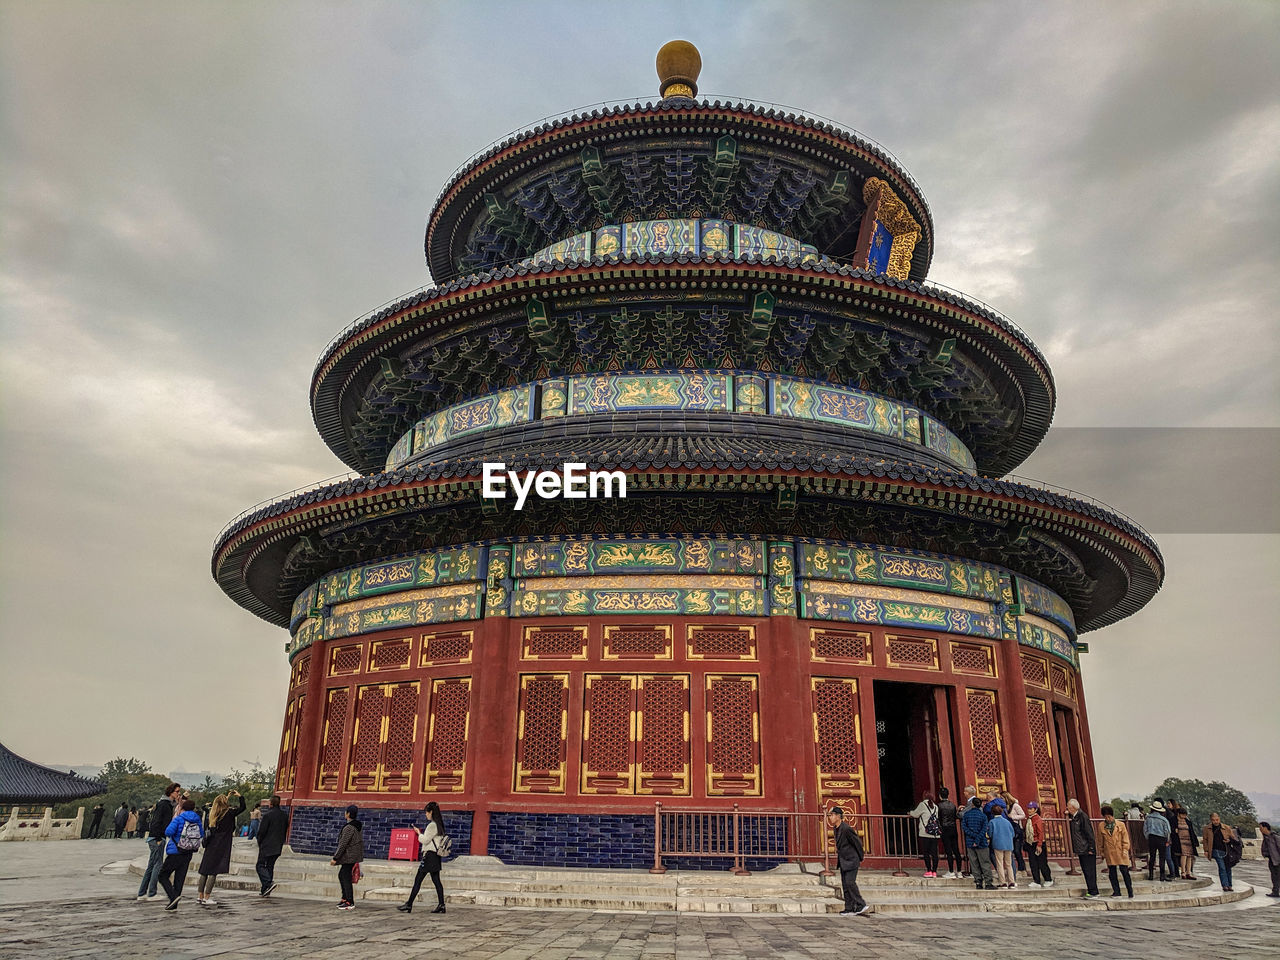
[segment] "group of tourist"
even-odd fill
[[[196,811],[196,804],[177,783],[170,783],[150,814],[147,835],[149,854],[137,895],[139,901],[159,900],[158,886],[163,888],[167,899],[166,910],[176,910],[182,898],[185,881],[192,857],[197,850],[204,849],[200,864],[197,903],[204,906],[218,905],[212,894],[218,876],[229,872],[236,818],[247,809],[244,797],[236,789],[217,796],[210,805],[206,817]],[[258,850],[256,869],[261,885],[259,895],[266,898],[275,888],[274,865],[282,850],[288,833],[288,816],[280,806],[280,796],[272,795],[269,810],[261,814],[256,835]]]
[[[1030,873],[1032,889],[1054,886],[1048,860],[1046,828],[1038,801],[1029,801],[1025,808],[1007,791],[991,791],[984,802],[970,785],[960,809],[949,798],[949,790],[941,788],[937,803],[928,792],[909,814],[917,819],[919,847],[927,878],[938,878],[940,842],[947,861],[946,880],[968,875],[980,890],[1015,889],[1019,873]],[[1147,856],[1147,879],[1154,880],[1158,864],[1160,880],[1194,879],[1193,869],[1200,846],[1216,861],[1223,891],[1232,892],[1232,867],[1239,858],[1239,837],[1215,812],[1202,832],[1198,832],[1185,807],[1156,797],[1145,814],[1135,806],[1128,816],[1142,835]],[[1067,803],[1070,851],[1078,861],[1086,884],[1086,899],[1100,896],[1096,877],[1099,856],[1107,868],[1112,897],[1121,897],[1121,880],[1128,897],[1133,898],[1131,870],[1135,854],[1129,824],[1117,819],[1112,805],[1101,806],[1103,820],[1097,830],[1076,799]],[[1280,869],[1280,840],[1276,840],[1276,866]],[[958,845],[962,836],[967,856],[962,856]]]

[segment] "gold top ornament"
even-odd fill
[[[660,94],[665,99],[675,97],[695,98],[697,91],[697,80],[702,65],[699,52],[693,44],[684,40],[672,40],[663,45],[657,54],[656,67],[660,82]]]

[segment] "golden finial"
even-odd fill
[[[701,60],[699,52],[693,44],[684,40],[672,40],[663,45],[658,52],[656,64],[660,83],[660,93],[663,98],[680,97],[694,98],[697,93],[697,79],[701,69]]]

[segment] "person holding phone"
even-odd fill
[[[425,805],[424,813],[428,819],[425,830],[418,831],[421,848],[421,860],[410,895],[406,902],[400,905],[397,909],[407,913],[411,911],[425,877],[430,875],[437,894],[438,906],[431,912],[442,914],[446,912],[444,893],[440,876],[442,861],[440,850],[441,839],[445,836],[444,824],[440,808],[434,800]],[[417,830],[416,824],[409,825]]]

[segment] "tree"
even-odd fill
[[[1204,827],[1212,813],[1218,813],[1222,821],[1238,829],[1246,836],[1254,836],[1257,825],[1257,812],[1253,803],[1245,793],[1221,781],[1204,782],[1196,779],[1185,780],[1176,778],[1167,778],[1148,795],[1147,802],[1158,796],[1164,800],[1175,799],[1188,810],[1191,818],[1198,827]]]
[[[150,774],[151,770],[148,764],[135,758],[127,758],[117,757],[104,764],[99,775],[106,780],[109,786],[114,780],[124,776]]]

